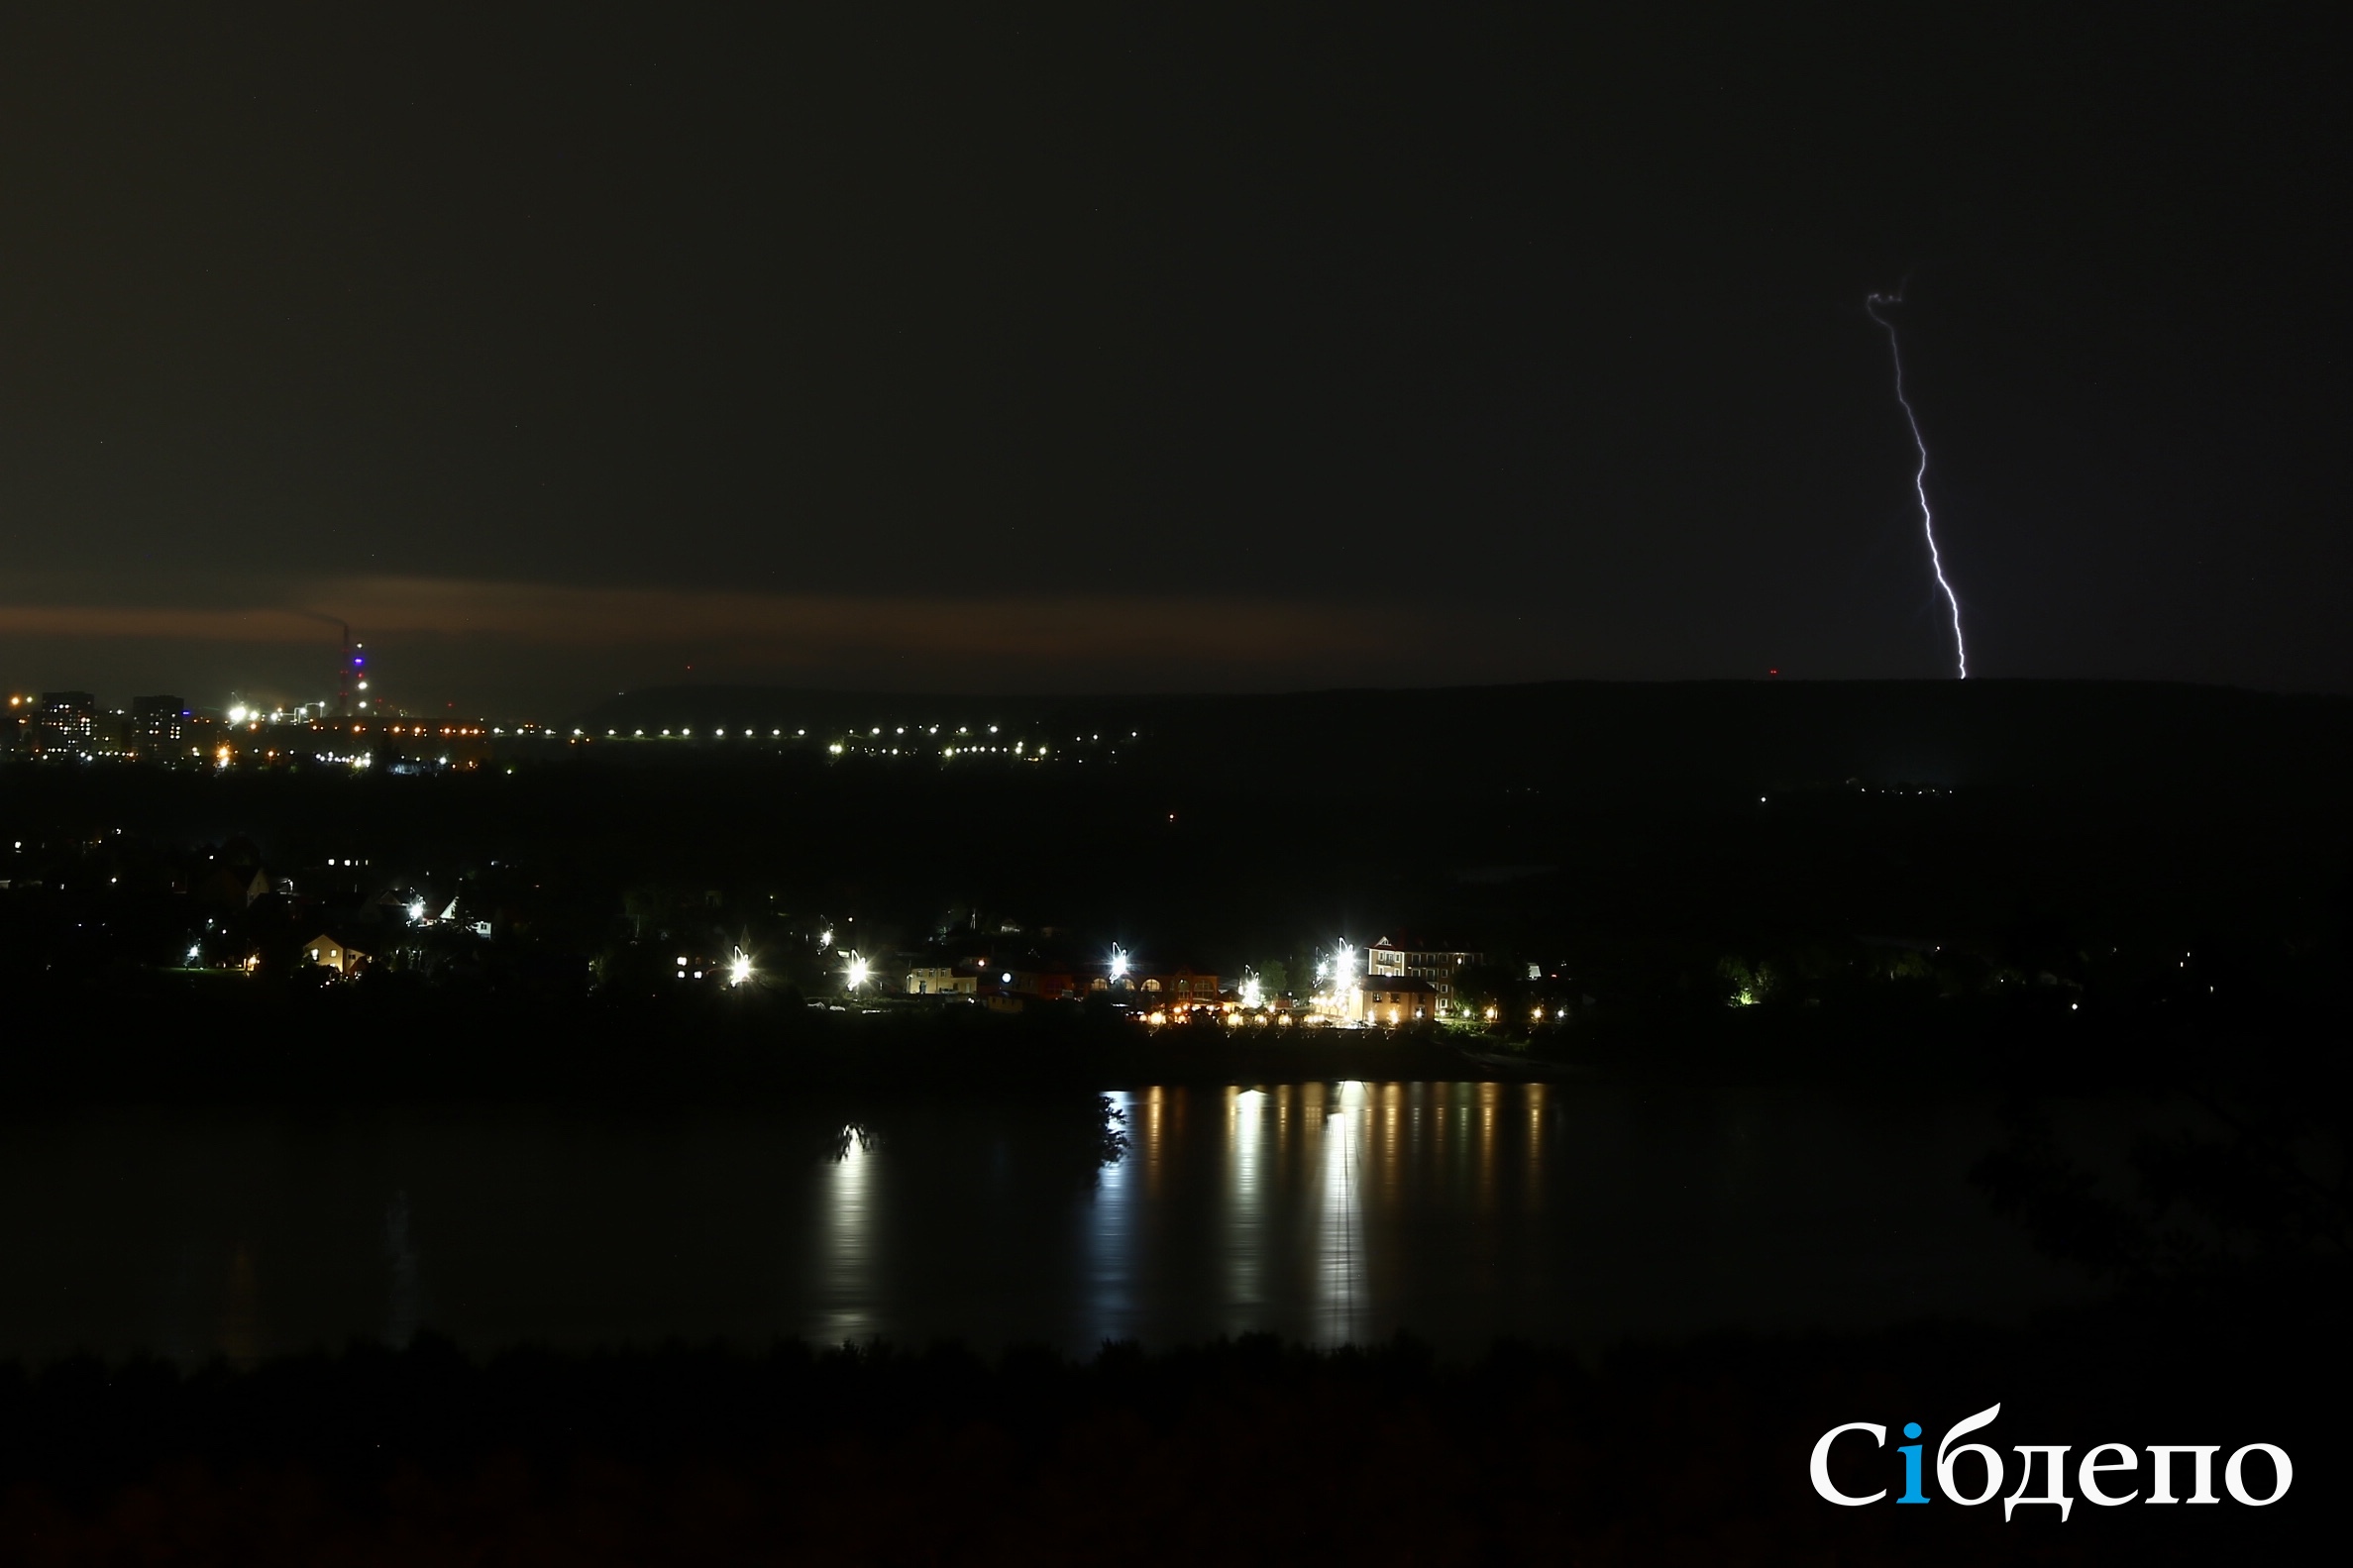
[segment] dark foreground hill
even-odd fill
[[[1322,1355],[1260,1337],[1161,1353],[1111,1344],[1090,1364],[1019,1351],[992,1364],[963,1351],[780,1345],[762,1356],[684,1348],[576,1358],[520,1351],[478,1366],[441,1341],[186,1374],[157,1363],[0,1367],[0,1554],[17,1563],[2192,1563],[2286,1560],[2324,1523],[2346,1445],[2328,1418],[2345,1358],[2311,1289],[2258,1312],[2242,1302],[2125,1306],[2023,1333],[1935,1324],[1879,1335],[1654,1347],[1590,1366],[1561,1351],[1507,1344],[1469,1367],[1441,1364],[1411,1342]],[[1833,1507],[1807,1480],[1816,1435],[1845,1422],[1922,1422],[1932,1443],[1965,1415],[1999,1404],[1992,1443],[2099,1444],[2215,1443],[2214,1470],[2244,1444],[2274,1443],[2293,1458],[2293,1485],[2270,1507],[2097,1508],[2066,1473],[2068,1508],[1997,1500],[2031,1494],[2005,1450],[2006,1485],[1974,1508],[1941,1491],[1927,1509],[1892,1506],[1901,1460],[1859,1433],[1836,1456],[1833,1482],[1878,1506]],[[2260,1456],[2243,1479],[2256,1499],[2276,1486]]]

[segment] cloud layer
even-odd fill
[[[1531,641],[1517,623],[1479,623],[1458,609],[1426,609],[1402,602],[1332,604],[1200,595],[1123,597],[1017,594],[831,595],[604,587],[421,577],[376,576],[219,585],[212,604],[110,602],[90,584],[54,584],[27,601],[0,604],[0,651],[40,650],[55,680],[75,679],[57,661],[105,647],[108,667],[144,657],[158,669],[216,666],[244,651],[276,669],[291,655],[304,673],[335,645],[339,620],[396,670],[486,702],[584,700],[612,685],[713,678],[952,689],[1265,688],[1324,683],[1417,683],[1525,677]]]

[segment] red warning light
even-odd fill
[[[1778,677],[1778,672],[1777,668],[1768,668],[1768,677]]]

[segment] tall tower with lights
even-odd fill
[[[349,719],[366,717],[372,708],[371,682],[364,643],[353,642],[347,626],[344,636],[341,660],[338,669],[337,717]]]

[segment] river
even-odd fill
[[[0,1358],[44,1360],[78,1349],[236,1361],[434,1329],[472,1350],[776,1338],[1049,1344],[1080,1353],[1114,1337],[1159,1346],[1256,1330],[1323,1345],[1410,1332],[1459,1354],[1504,1335],[1582,1348],[1715,1330],[1868,1327],[1926,1317],[2007,1319],[2088,1296],[2084,1278],[2037,1255],[1965,1179],[1999,1134],[1984,1105],[1841,1100],[1796,1091],[1659,1090],[1480,1083],[1307,1083],[1256,1089],[1154,1088],[1112,1095],[1131,1134],[1127,1157],[1099,1171],[1068,1105],[908,1099],[864,1114],[863,1136],[803,1107],[624,1112],[517,1108],[350,1110],[110,1108],[11,1126],[0,1163]]]

